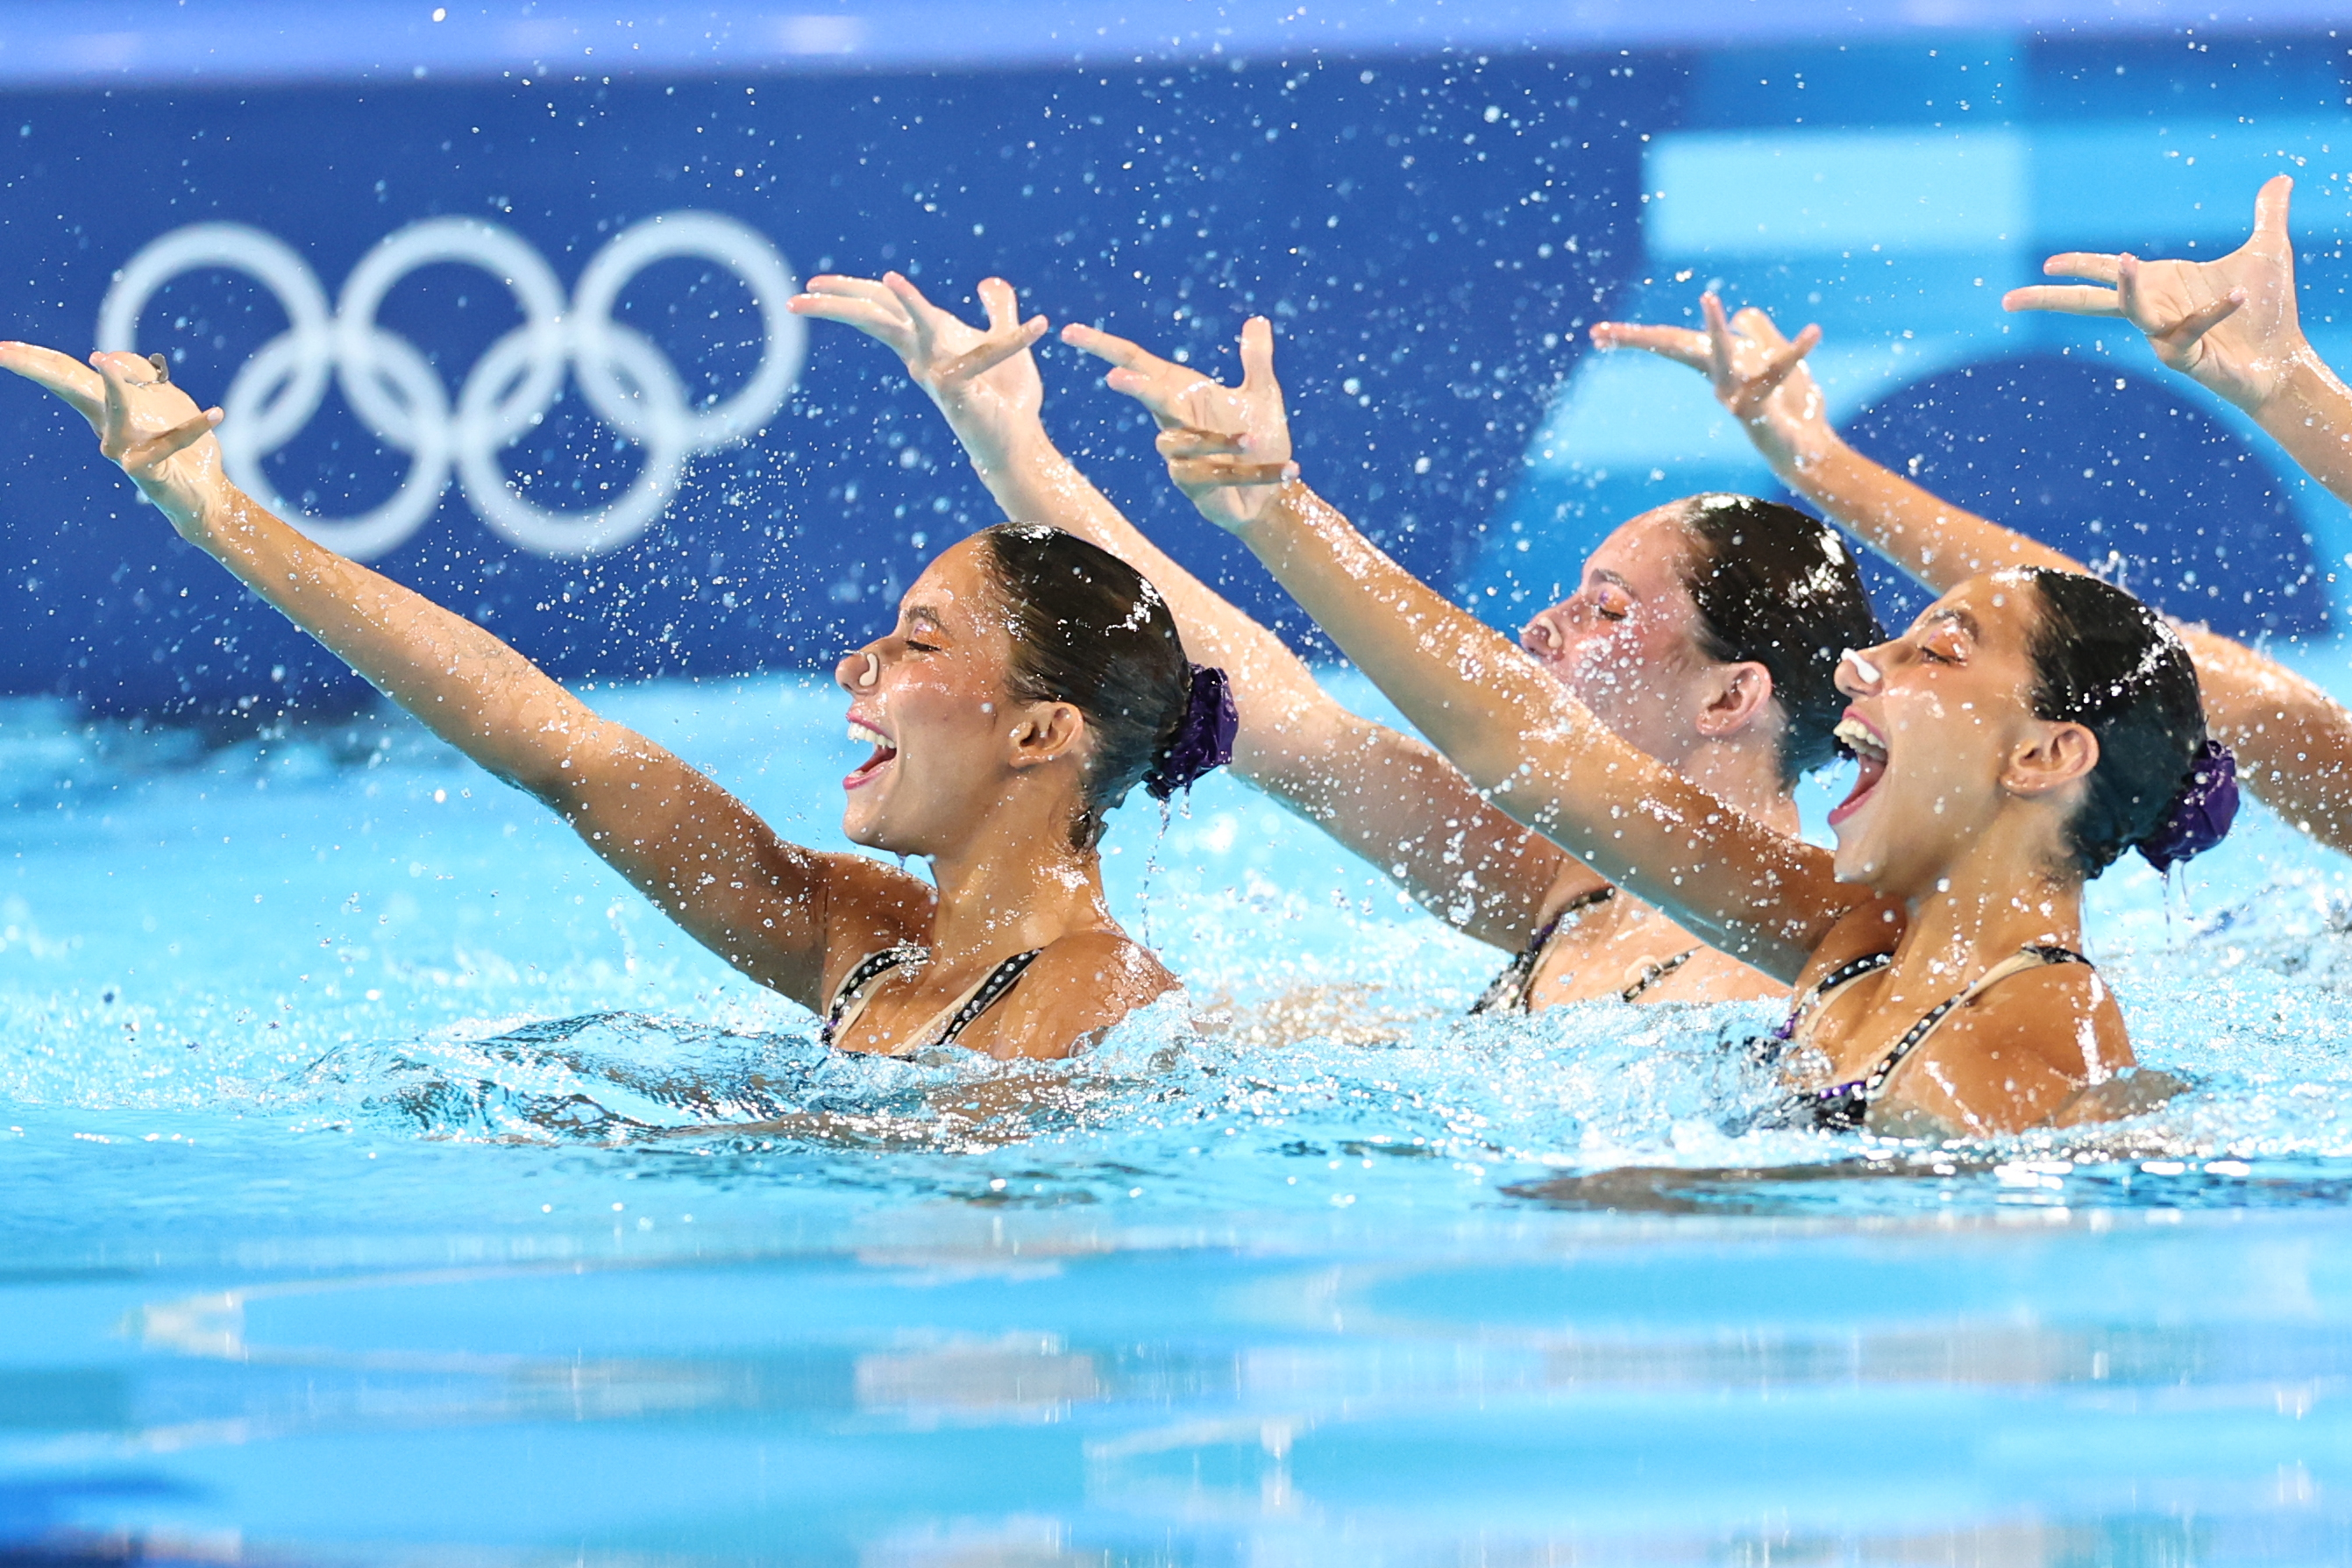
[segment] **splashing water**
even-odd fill
[[[1150,929],[1191,992],[1141,1013],[1077,1061],[997,1065],[952,1051],[903,1062],[826,1051],[807,1016],[689,946],[533,807],[398,725],[364,726],[209,752],[15,710],[0,727],[16,853],[0,904],[0,1136],[8,1204],[0,1291],[27,1375],[2,1372],[0,1533],[85,1543],[84,1529],[333,1544],[342,1562],[421,1541],[625,1555],[643,1540],[700,1559],[764,1536],[762,1507],[887,1563],[1134,1561],[1139,1540],[1349,1564],[1487,1548],[1675,1557],[1976,1545],[2017,1530],[2154,1563],[2220,1542],[2293,1555],[2337,1530],[2337,1418],[2314,1391],[2352,1349],[2338,1216],[2352,1189],[2352,876],[2262,812],[2186,874],[2183,914],[2137,864],[2095,889],[2094,953],[2123,998],[2141,1059],[2194,1084],[2172,1103],[2116,1125],[1937,1147],[1750,1126],[1777,1083],[1747,1044],[1779,1022],[1776,1007],[1572,1007],[1517,1019],[1462,1016],[1504,956],[1451,934],[1244,785],[1213,777],[1181,814],[1118,813],[1105,848],[1114,898],[1134,929],[1149,857]],[[837,695],[813,680],[599,694],[600,706],[709,768],[793,838],[835,848]],[[1015,1450],[1048,1456],[1027,1503],[909,1479],[879,1515],[857,1500],[872,1437],[996,1479]],[[1853,1449],[1858,1429],[1972,1442],[1991,1502],[1954,1504],[1932,1443],[1913,1460]],[[1729,1430],[1773,1448],[1770,1525],[1739,1485]],[[1856,1467],[1877,1477],[1878,1523],[1853,1522]],[[373,1444],[367,1488],[350,1484],[345,1441]],[[2067,1466],[1984,1458],[2060,1445]],[[460,1451],[487,1479],[437,1480]]]
[[[1165,833],[1146,915],[1191,993],[1141,1014],[1080,1061],[1009,1068],[950,1051],[910,1065],[827,1053],[799,1009],[736,979],[672,930],[530,806],[402,728],[236,748],[167,767],[29,722],[8,727],[18,800],[68,779],[47,814],[20,813],[18,875],[0,911],[0,1000],[17,1047],[0,1066],[14,1137],[81,1132],[530,1144],[646,1159],[656,1149],[794,1151],[871,1190],[960,1190],[957,1157],[1004,1147],[1056,1174],[1035,1189],[1097,1194],[1098,1166],[1159,1197],[1309,1207],[1340,1200],[1472,1208],[1535,1179],[1633,1165],[1686,1167],[1885,1166],[1889,1151],[1809,1133],[1744,1131],[1776,1087],[1744,1043],[1769,1031],[1776,1009],[1580,1006],[1519,1019],[1466,1019],[1464,1004],[1502,956],[1448,932],[1244,787],[1216,779]],[[2125,999],[2142,1061],[2189,1078],[2193,1092],[2151,1113],[2108,1128],[1991,1141],[1952,1156],[1980,1171],[2011,1156],[2099,1162],[2332,1161],[2352,1148],[2338,1034],[2352,1000],[2352,889],[2333,860],[2265,819],[2196,872],[2189,919],[2168,919],[2159,879],[2124,869],[2095,889],[2095,953]],[[616,706],[656,732],[699,724],[703,751],[788,833],[833,847],[823,735],[837,696],[773,681],[721,693],[678,688],[627,694]],[[1129,811],[1107,845],[1115,894],[1137,892],[1161,825]]]

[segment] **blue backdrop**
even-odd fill
[[[1822,373],[1863,444],[1972,503],[2077,548],[2138,558],[2134,586],[2235,630],[2315,631],[2328,623],[2334,519],[2228,412],[2157,374],[2139,343],[2060,322],[2013,332],[1991,305],[2048,230],[2079,219],[2105,244],[2114,225],[2075,202],[2032,223],[2000,214],[1924,234],[1882,204],[1918,204],[1916,149],[2055,160],[2063,135],[2222,137],[2249,96],[2288,94],[2301,136],[2343,123],[2339,47],[2248,41],[2188,58],[2173,38],[2068,49],[1997,37],[1835,48],[1411,56],[901,76],[631,78],[19,91],[0,106],[10,161],[0,232],[8,334],[86,350],[119,274],[123,327],[204,399],[236,398],[250,464],[290,503],[328,520],[372,514],[374,564],[488,625],[563,676],[614,678],[806,664],[873,631],[922,559],[992,514],[936,415],[878,345],[818,322],[803,344],[761,312],[761,276],[898,267],[949,300],[996,272],[1055,320],[1087,319],[1216,369],[1246,313],[1272,314],[1309,476],[1415,569],[1512,624],[1619,518],[1670,495],[1726,483],[1769,488],[1685,371],[1584,356],[1581,329],[1609,313],[1683,316],[1707,281],[1831,328]],[[100,710],[224,712],[360,700],[358,685],[141,507],[74,418],[26,386],[1,390],[0,534],[19,612],[0,622],[0,688],[64,694]],[[1051,349],[1045,362],[1052,428],[1111,495],[1251,607],[1304,634],[1284,600],[1167,489],[1139,423],[1074,354]],[[1759,247],[1738,207],[1757,195],[1738,161],[1760,148],[1850,187],[1856,211]],[[2219,245],[2250,208],[2261,150],[2219,165],[2170,230],[2162,200],[2134,243]],[[2312,287],[2329,291],[2343,193],[2308,168],[2303,220]],[[649,235],[692,239],[711,254],[629,256]],[[408,262],[362,265],[395,234]],[[1846,73],[1798,99],[1807,68]],[[1837,140],[1838,105],[1869,134]],[[472,247],[492,268],[433,257]]]

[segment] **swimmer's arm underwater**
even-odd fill
[[[1765,312],[1750,308],[1727,322],[1719,301],[1707,295],[1707,331],[1612,322],[1594,326],[1593,340],[1602,349],[1638,348],[1701,371],[1784,484],[1914,578],[1941,594],[1979,572],[2021,565],[2083,573],[2085,565],[2026,536],[1957,507],[1853,450],[1831,425],[1820,391],[1801,361],[1819,338],[1811,329],[1793,341],[1783,338]],[[2241,643],[2197,626],[2179,626],[2196,664],[2210,731],[2236,753],[2247,789],[2325,845],[2352,851],[2352,715],[2308,681]]]
[[[1840,922],[1874,903],[1864,892],[1837,884],[1828,852],[1777,832],[1732,810],[1610,732],[1573,695],[1507,640],[1405,572],[1297,478],[1295,464],[1270,460],[1260,445],[1219,433],[1171,428],[1158,443],[1174,480],[1211,518],[1243,538],[1324,629],[1465,774],[1511,816],[1675,918],[1706,942],[1784,980],[1795,981]],[[1270,334],[1252,351],[1272,385]]]
[[[595,714],[514,650],[483,629],[308,538],[228,481],[213,432],[220,411],[203,411],[134,354],[100,354],[88,366],[45,348],[0,342],[0,366],[45,386],[90,421],[105,455],[117,462],[182,536],[208,553],[448,744],[558,811],[591,847],[690,934],[749,977],[815,1009],[828,971],[926,927],[932,893],[925,883],[860,857],[820,854],[783,842],[738,800],[662,748]]]
[[[1397,882],[1433,913],[1484,941],[1517,952],[1533,936],[1547,905],[1604,885],[1601,879],[1486,802],[1432,746],[1346,710],[1278,638],[1154,547],[1053,444],[1039,417],[1044,392],[1031,348],[1046,329],[1043,317],[1021,323],[1012,286],[991,277],[977,288],[989,321],[984,332],[930,304],[911,283],[893,273],[881,281],[833,276],[812,278],[793,310],[859,328],[896,351],[948,421],[1007,517],[1045,523],[1087,538],[1127,560],[1165,595],[1192,656],[1227,670],[1241,722],[1233,768]],[[1114,362],[1114,391],[1150,382],[1182,401],[1196,419],[1214,418],[1210,402],[1255,395],[1249,384],[1235,392],[1108,334],[1074,325],[1063,333],[1070,344]]]

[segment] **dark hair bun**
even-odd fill
[[[1167,800],[1179,789],[1187,789],[1209,772],[1231,761],[1239,719],[1226,674],[1221,667],[1192,665],[1189,702],[1180,727],[1143,779],[1147,792],[1156,800]]]
[[[2216,846],[2226,837],[2234,821],[2241,800],[2233,752],[2219,742],[2209,739],[2155,833],[2135,846],[2160,873]]]

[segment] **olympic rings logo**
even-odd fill
[[[675,497],[690,459],[743,442],[773,417],[794,384],[805,354],[805,323],[784,308],[799,286],[784,259],[760,232],[720,214],[685,210],[645,220],[620,233],[587,263],[569,300],[543,257],[509,228],[467,217],[418,221],[386,236],[355,267],[332,310],[316,274],[294,249],[270,234],[238,223],[203,223],[171,231],[146,246],[119,272],[101,306],[97,340],[104,350],[133,350],[139,319],[154,294],[172,278],[198,268],[229,269],[253,277],[274,294],[290,324],[241,366],[224,398],[220,438],[229,477],[319,542],[359,559],[384,555],[409,538],[437,507],[453,473],[480,519],[513,544],[544,556],[578,559],[614,549],[646,531]],[[648,337],[612,318],[621,291],[646,267],[674,256],[715,261],[747,284],[765,330],[761,359],[747,383],[727,398],[694,407],[673,363]],[[308,515],[276,496],[263,464],[306,426],[322,404],[331,374],[357,419],[381,442],[409,455],[409,470],[398,491],[371,512],[337,519]],[[623,495],[596,509],[550,510],[527,500],[499,464],[499,453],[541,423],[563,386],[568,370],[594,414],[644,452],[643,468]],[[454,398],[423,352],[376,322],[385,295],[413,270],[443,262],[475,266],[502,282],[521,311],[523,323],[497,340],[473,367]]]

